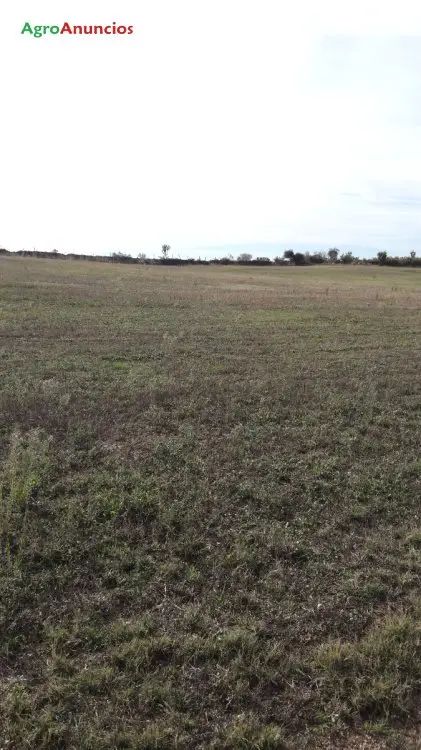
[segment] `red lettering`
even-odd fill
[[[65,33],[69,33],[71,34],[73,33],[71,28],[68,22],[65,22],[62,27],[60,32],[61,34]]]

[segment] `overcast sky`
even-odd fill
[[[122,252],[159,254],[162,242],[171,244],[173,254],[205,256],[243,249],[274,256],[286,248],[354,248],[367,257],[384,248],[393,254],[421,249],[421,6],[401,0],[390,8],[375,0],[345,2],[260,0],[40,0],[20,0],[0,8],[0,246],[95,253]],[[92,24],[134,24],[133,36],[48,36],[38,39],[20,33],[26,20],[33,25]]]

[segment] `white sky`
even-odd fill
[[[362,248],[366,256],[384,248],[393,254],[421,248],[421,3],[404,2],[299,0],[46,0],[3,1],[0,12],[0,246],[95,253],[122,252],[159,254],[162,242],[170,243],[174,255],[212,255],[249,247],[256,254],[276,255],[285,247]],[[134,24],[133,36],[48,36],[38,39],[19,34],[26,20],[33,25],[92,24]]]

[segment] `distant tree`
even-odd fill
[[[293,250],[291,249],[284,251],[284,256],[283,254],[284,259],[287,259],[293,261],[295,256],[295,254]]]
[[[412,250],[410,253],[410,257],[413,261],[415,259],[416,255],[416,251]]]
[[[165,260],[168,257],[170,249],[171,249],[170,245],[164,244],[162,246],[162,256]]]
[[[295,265],[300,266],[306,265],[306,258],[304,254],[299,252],[298,253],[294,253],[293,260],[293,261]]]
[[[146,263],[147,259],[147,257],[145,253],[140,253],[137,255],[137,259],[138,259],[140,263]]]
[[[272,261],[267,257],[257,257],[255,261],[254,261],[258,266],[258,264],[265,265],[270,265]]]
[[[326,254],[320,251],[309,255],[309,262],[313,264],[320,264],[326,262],[327,258]]]
[[[327,254],[329,262],[333,263],[337,262],[339,254],[339,250],[336,248],[330,248]]]
[[[240,263],[247,263],[251,261],[253,256],[252,255],[252,254],[244,252],[245,253],[242,253],[238,256],[237,261]]]
[[[354,263],[356,259],[353,255],[351,251],[346,252],[348,253],[343,253],[340,258],[340,261],[345,264],[349,264]]]
[[[326,254],[321,251],[320,251],[313,253],[307,251],[304,256],[305,258],[306,264],[320,264],[326,262],[327,258]]]
[[[117,252],[113,252],[111,256],[113,262],[128,263],[134,263],[136,262],[134,258],[129,254],[122,253],[121,251]]]
[[[379,265],[385,265],[387,261],[387,252],[385,251],[380,251],[377,253],[377,257]]]

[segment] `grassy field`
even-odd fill
[[[416,728],[421,714],[421,270],[368,267],[256,268],[204,267],[168,268],[0,258],[0,477],[2,488],[0,594],[0,749],[89,750],[120,748],[143,750],[281,750],[421,747]]]

